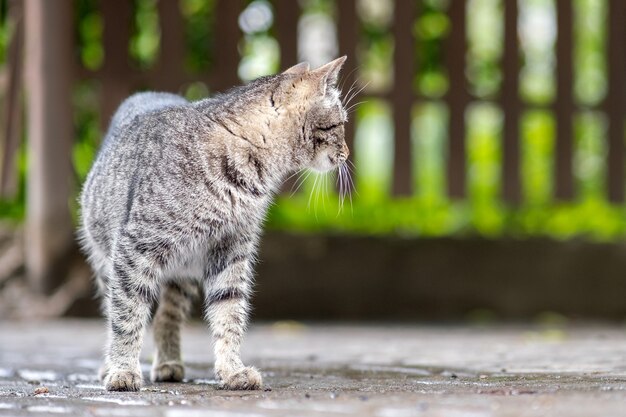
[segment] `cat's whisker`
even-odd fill
[[[326,212],[326,208],[325,204],[327,189],[327,180],[328,176],[327,173],[324,173],[322,179],[322,188],[321,192],[322,196],[322,204],[324,212],[325,214]]]
[[[342,165],[340,165],[338,166],[337,175],[337,184],[339,188],[339,196],[341,196],[343,191],[343,184],[342,169]]]
[[[345,163],[342,163],[339,167],[339,175],[340,183],[339,194],[341,198],[342,203],[343,201],[343,197],[345,196],[346,188],[345,190],[344,175],[343,170],[345,169],[344,166]]]
[[[358,80],[359,79],[355,78],[352,83],[350,87],[347,92],[342,99],[342,104],[345,106],[347,99],[350,95],[358,81]]]
[[[354,110],[360,105],[368,102],[368,100],[364,100],[350,105],[350,107],[345,110],[348,114],[352,112]]]
[[[339,201],[339,207],[341,213],[343,210],[343,204],[346,194],[346,188],[344,175],[344,164],[346,163],[342,163],[339,167],[339,176],[340,180],[339,195],[340,200]]]
[[[326,177],[324,173],[321,176],[318,198],[321,202],[320,206],[321,206],[324,211],[325,208],[325,195],[324,191],[325,185],[325,181]]]
[[[354,163],[348,159],[347,162],[343,164],[345,177],[346,177],[346,181],[347,185],[346,189],[348,197],[350,202],[351,213],[353,216],[353,205],[352,192],[354,191],[357,196],[358,194],[355,184],[352,178],[352,174],[351,172],[353,168],[350,165],[354,167]]]
[[[365,83],[363,86],[351,94],[350,98],[348,99],[344,105],[344,107],[346,106],[356,97],[371,83],[369,82]]]
[[[330,205],[331,199],[331,195],[330,188],[332,185],[332,171],[330,171],[326,176],[326,186],[325,191],[326,197]]]
[[[295,176],[302,173],[305,170],[303,169],[302,169],[295,172],[286,178],[283,182],[287,182],[288,181]]]
[[[344,105],[348,103],[351,98],[351,93],[353,93],[358,87],[358,85],[359,79],[355,78],[355,79],[351,85],[351,86],[347,93],[346,93],[344,101],[345,101]]]
[[[353,180],[352,177],[356,168],[353,162],[348,159],[349,164],[345,164],[346,170],[346,176],[348,180],[349,186],[350,191],[354,190],[355,194],[359,196],[359,192],[357,190]]]
[[[347,171],[347,175],[349,182],[351,185],[352,186],[348,188],[348,195],[350,203],[350,208],[351,214],[353,217],[353,207],[352,190],[354,189],[356,193],[356,190],[350,174],[349,175],[349,171]]]
[[[341,191],[341,166],[340,164],[337,168],[337,172],[336,181],[335,183],[339,190],[338,192],[339,192],[338,196],[339,196],[338,204],[340,207]]]
[[[290,191],[290,192],[294,190],[293,189],[295,185],[301,177],[305,171],[306,170],[302,169],[295,172],[288,177],[284,180],[283,179],[283,183],[285,183],[287,182],[295,176],[297,175],[298,176],[296,180],[292,185]],[[290,194],[293,195],[293,194],[294,193]]]
[[[344,177],[343,179],[344,173],[344,167],[345,163],[342,163],[338,168],[338,172],[339,194],[339,204],[337,216],[339,216],[339,215],[343,210],[345,195],[346,189],[345,191]]]
[[[315,178],[310,194],[307,205],[307,211],[310,212],[311,207],[311,203],[314,191],[315,191],[317,183],[318,177],[316,174]]]
[[[305,171],[307,170],[301,172],[303,173],[298,178],[292,187],[293,192],[291,192],[290,196],[292,196],[298,192],[298,191],[301,187],[307,180],[311,174],[311,171]],[[294,186],[296,190],[293,190]]]
[[[347,167],[351,174],[354,174],[356,171],[356,165],[351,161],[347,161],[351,163],[350,164],[345,166]]]
[[[340,82],[339,80],[338,87],[339,91],[342,91],[345,83],[347,81],[354,70],[353,70],[349,72],[351,73],[345,74],[341,74],[340,77]]]
[[[323,192],[324,178],[325,178],[324,174],[319,174],[317,175],[321,178],[320,179],[318,186],[316,190],[315,205],[314,209],[316,221],[319,221],[318,214],[318,210],[320,198],[320,194],[322,197],[322,204],[323,202]]]
[[[350,199],[350,215],[353,216],[354,216],[354,205],[352,203],[352,191],[348,192],[348,196]]]
[[[298,175],[294,183],[294,185],[298,183],[308,171],[304,169],[300,171],[296,174]],[[286,180],[288,180],[294,177],[292,176],[291,176]],[[293,189],[293,186],[292,187]]]
[[[348,168],[347,173],[347,177],[350,184],[350,196],[353,190],[357,197],[359,194],[352,177],[353,173],[349,167]]]
[[[356,66],[358,67],[353,68],[347,75],[343,76],[339,86],[339,90],[342,91],[346,81],[349,79],[352,74],[360,68],[360,67]],[[356,77],[352,84],[353,86],[356,81]]]
[[[337,195],[338,199],[337,201],[338,203],[338,208],[337,217],[341,212],[341,196],[342,192],[341,171],[341,166],[340,164],[336,171],[335,176],[335,182],[338,193]]]
[[[314,207],[314,211],[316,220],[318,220],[317,210],[318,210],[320,195],[321,190],[323,182],[323,175],[318,174],[318,178],[320,178],[319,185],[316,189]]]

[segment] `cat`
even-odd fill
[[[152,92],[138,93],[125,100],[114,115],[102,145],[82,189],[79,240],[94,271],[108,325],[108,339],[100,375],[108,391],[137,391],[143,385],[139,359],[145,327],[150,320],[152,304],[159,300],[153,321],[156,352],[151,373],[151,381],[183,381],[184,371],[180,349],[180,329],[200,288],[204,291],[205,313],[214,339],[215,375],[224,389],[241,390],[262,388],[262,378],[259,371],[242,363],[239,351],[247,323],[253,282],[253,268],[264,217],[274,194],[288,175],[303,169],[322,172],[345,167],[349,152],[343,133],[348,114],[342,103],[337,83],[340,71],[346,59],[345,55],[312,71],[307,63],[298,64],[276,75],[263,77],[219,95],[194,102],[174,94]]]

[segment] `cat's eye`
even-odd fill
[[[319,126],[318,129],[324,131],[329,131],[342,125],[344,123],[338,123],[325,127]]]

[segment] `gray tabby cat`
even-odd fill
[[[263,77],[218,96],[195,102],[168,93],[139,93],[127,99],[114,116],[100,151],[85,183],[81,197],[82,214],[81,243],[95,272],[108,322],[108,341],[101,375],[108,391],[137,391],[142,385],[139,357],[145,327],[149,321],[153,302],[160,298],[153,325],[157,350],[151,374],[152,381],[182,381],[184,372],[180,349],[180,328],[201,285],[204,291],[206,313],[215,343],[215,374],[225,389],[259,389],[263,383],[260,372],[242,363],[239,352],[247,321],[253,277],[253,266],[263,220],[273,195],[287,175],[304,168],[327,171],[344,165],[349,152],[344,140],[344,124],[348,118],[336,86],[339,72],[346,58],[342,57],[313,71],[303,62],[277,75]]]

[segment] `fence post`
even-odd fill
[[[626,114],[626,95],[624,79],[626,75],[626,53],[622,47],[626,41],[626,31],[624,27],[626,20],[626,4],[620,0],[610,0],[608,4],[608,18],[609,22],[607,55],[608,59],[608,90],[606,99],[604,103],[604,109],[609,119],[608,136],[608,160],[607,179],[608,197],[611,202],[623,202],[625,190],[624,165],[624,118]]]
[[[131,23],[132,15],[131,2],[125,1],[102,1],[100,5],[104,24],[103,43],[105,58],[101,72],[101,108],[100,123],[102,128],[106,129],[115,110],[128,95],[131,90],[131,77],[135,75],[130,71],[128,47],[131,34]]]
[[[276,0],[276,20],[277,36],[280,47],[280,60],[281,64],[279,70],[281,71],[297,63],[298,59],[298,23],[300,15],[300,7],[297,1],[287,0]]]
[[[445,62],[449,77],[449,87],[446,98],[449,108],[449,150],[447,163],[448,185],[448,190],[450,197],[461,198],[465,196],[466,163],[465,128],[465,113],[469,97],[465,72],[466,64],[465,60],[466,54],[466,1],[451,1],[448,12],[451,23],[451,31],[445,43]]]
[[[4,103],[2,117],[4,138],[2,138],[2,157],[0,177],[0,194],[3,198],[10,199],[14,198],[18,190],[18,179],[16,165],[16,155],[21,141],[22,125],[22,104],[21,93],[22,89],[24,28],[23,15],[23,5],[21,1],[15,0],[9,3],[9,17],[15,26],[13,36],[8,49],[8,86]]]
[[[518,15],[518,5],[516,0],[504,3],[504,43],[503,66],[503,81],[500,101],[504,113],[503,144],[503,197],[508,203],[515,204],[519,203],[521,199],[520,165],[519,118],[521,106],[519,95],[519,77],[520,61],[517,25]]]
[[[69,208],[72,181],[71,150],[73,139],[71,100],[71,87],[73,78],[74,60],[72,48],[73,42],[73,10],[71,1],[25,0],[26,74],[28,128],[28,151],[29,165],[28,176],[26,234],[26,268],[31,287],[38,292],[50,292],[64,277],[59,268],[67,267],[63,262],[74,248],[73,229]]]
[[[182,81],[185,80],[185,50],[184,21],[180,9],[178,1],[159,1],[157,4],[161,26],[161,44],[159,58],[158,62],[154,71],[154,79],[151,79],[152,83],[167,91],[176,92],[181,88]]]
[[[342,69],[341,82],[343,89],[342,93],[345,95],[356,80],[357,75],[357,56],[356,52],[359,38],[358,34],[359,22],[357,14],[355,0],[341,0],[337,2],[338,16],[337,26],[338,30],[338,36],[339,56],[347,55],[347,59]],[[349,149],[353,152],[354,150],[355,120],[349,120],[345,127],[345,140]],[[352,98],[351,103],[359,103],[359,95]],[[354,115],[351,119],[355,119]]]
[[[555,150],[556,158],[556,171],[555,198],[563,200],[569,200],[574,196],[573,178],[573,121],[574,107],[572,89],[573,91],[573,61],[572,57],[573,49],[573,31],[572,0],[557,0],[557,32],[556,55],[557,96],[554,104],[556,117],[557,127]]]
[[[394,164],[393,195],[410,195],[413,187],[412,164],[413,166],[411,133],[412,109],[414,99],[413,88],[413,78],[415,74],[415,55],[413,31],[413,25],[416,14],[416,2],[400,0],[395,2],[393,32],[395,41],[394,60],[394,85],[391,95],[393,108],[394,128]]]
[[[215,75],[214,79],[215,83],[210,86],[211,91],[221,91],[227,89],[240,83],[238,75],[239,57],[238,45],[242,35],[238,23],[238,18],[244,6],[243,0],[217,0],[216,9],[216,29],[215,34],[216,38],[215,63],[214,71]]]

